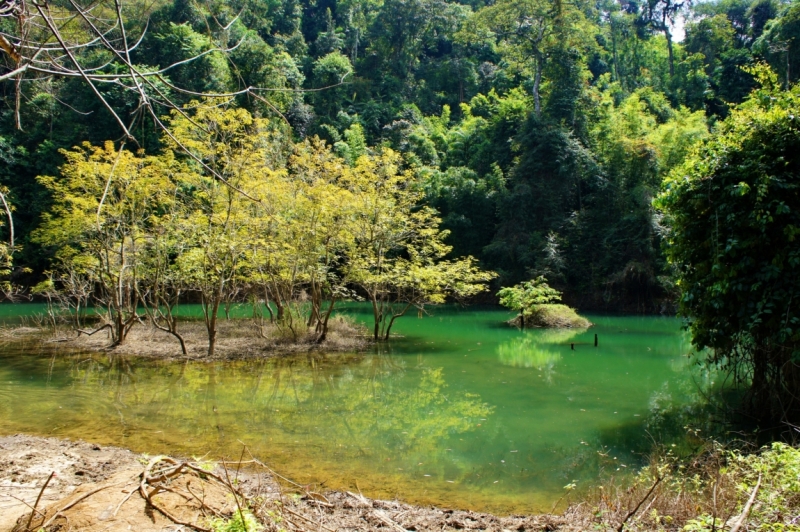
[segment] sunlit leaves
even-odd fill
[[[756,71],[764,86],[730,115],[713,137],[693,151],[686,163],[673,171],[657,204],[669,215],[672,228],[669,238],[668,256],[679,269],[682,291],[681,310],[689,319],[696,346],[716,348],[715,361],[751,371],[761,415],[783,415],[771,408],[784,409],[769,401],[778,401],[782,388],[795,386],[782,368],[798,349],[800,318],[794,310],[793,298],[799,292],[794,227],[798,227],[800,207],[797,203],[800,170],[797,155],[800,145],[800,126],[796,117],[800,102],[799,90],[782,91],[774,87],[775,76]]]
[[[97,286],[95,303],[106,312],[106,318],[113,329],[116,343],[121,343],[135,319],[139,302],[137,284],[144,262],[144,250],[157,225],[159,211],[168,209],[173,199],[170,195],[172,184],[184,170],[170,152],[158,157],[147,156],[116,148],[109,142],[101,147],[87,145],[63,153],[67,161],[62,168],[60,178],[45,176],[39,178],[40,183],[52,192],[56,200],[50,212],[45,214],[43,225],[33,234],[36,241],[55,250],[55,267],[63,272],[86,277]]]
[[[176,113],[170,121],[170,135],[164,140],[168,147],[159,155],[147,156],[116,148],[110,142],[102,147],[86,146],[63,154],[67,159],[59,178],[41,176],[40,181],[59,199],[36,234],[40,243],[57,248],[56,268],[85,276],[103,288],[102,305],[131,325],[139,304],[176,305],[181,291],[196,291],[202,303],[209,336],[209,353],[213,355],[219,307],[244,295],[277,305],[277,319],[297,336],[303,330],[295,321],[314,327],[320,342],[325,338],[327,319],[337,299],[351,296],[350,287],[360,287],[375,304],[399,303],[421,309],[427,304],[443,303],[448,296],[467,297],[476,294],[493,275],[480,270],[473,259],[443,260],[452,248],[444,244],[436,211],[420,205],[423,192],[416,172],[404,169],[400,155],[390,150],[368,151],[357,126],[347,138],[346,161],[319,139],[292,144],[267,122],[242,109],[202,106],[190,117]],[[295,302],[310,295],[311,316],[301,318]],[[321,309],[325,300],[330,302],[327,312]]]
[[[537,278],[514,286],[501,289],[497,294],[500,304],[512,310],[519,312],[523,319],[531,315],[538,306],[553,303],[561,300],[561,293],[548,285],[546,279],[542,276]]]
[[[440,220],[434,209],[418,206],[423,196],[423,190],[414,172],[410,170],[402,171],[400,155],[385,149],[379,156],[359,158],[348,185],[356,196],[357,207],[352,229],[355,246],[347,267],[349,278],[364,290],[373,306],[375,321],[374,337],[388,337],[394,318],[401,316],[411,307],[422,310],[426,304],[443,303],[448,296],[467,297],[485,289],[485,283],[495,275],[480,270],[472,257],[451,261],[443,260],[453,248],[443,242],[448,233],[439,229]],[[393,308],[393,303],[400,303],[400,309]]]

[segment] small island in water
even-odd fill
[[[497,294],[500,304],[512,310],[519,311],[518,315],[507,322],[512,325],[521,328],[531,327],[552,328],[587,328],[593,325],[590,321],[580,315],[572,308],[566,305],[554,302],[561,300],[561,293],[548,285],[545,277],[541,276],[535,279],[514,286],[501,289]]]
[[[800,70],[800,0],[672,0],[577,2],[534,0],[292,0],[35,2],[0,0],[0,303],[0,327],[0,532],[80,532],[191,530],[199,532],[519,530],[648,532],[800,531]],[[489,289],[505,307],[462,310],[446,303],[495,304]]]

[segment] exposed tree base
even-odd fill
[[[321,350],[328,352],[350,352],[361,351],[369,345],[366,330],[348,319],[334,316],[329,322],[329,329],[323,339],[312,329],[297,334],[272,324],[256,326],[250,319],[219,320],[215,350],[213,358],[230,359],[264,357]],[[109,352],[117,354],[164,358],[177,358],[208,359],[208,337],[205,325],[201,320],[180,322],[180,330],[184,345],[170,332],[148,325],[138,325],[132,328],[123,344],[115,345],[109,329],[104,333],[76,336],[74,329],[64,326],[56,329],[24,327],[17,334],[14,328],[0,329],[0,341],[19,341],[27,338],[38,339],[47,343],[55,342],[83,350]]]

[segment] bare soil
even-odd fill
[[[0,438],[0,531],[78,531],[97,532],[133,530],[137,532],[191,530],[211,530],[214,519],[224,519],[236,514],[238,508],[248,504],[265,530],[345,532],[350,531],[372,531],[381,532],[465,530],[511,531],[580,530],[570,524],[570,517],[552,515],[500,517],[481,513],[414,506],[395,501],[374,500],[351,492],[316,493],[311,486],[300,486],[250,459],[238,464],[202,464],[163,457],[150,458],[112,447],[102,447],[89,443],[17,435]],[[38,505],[35,500],[52,472],[53,476]]]
[[[39,506],[44,507],[71,495],[81,486],[101,483],[122,472],[137,473],[142,469],[135,454],[119,448],[105,447],[88,443],[35,437],[23,435],[0,437],[0,531],[10,530],[20,516],[28,516],[47,478],[55,473],[42,494]]]
[[[183,355],[178,341],[174,336],[147,323],[135,325],[130,331],[124,343],[113,347],[109,328],[90,334],[81,333],[74,328],[61,325],[55,330],[44,327],[7,327],[0,329],[0,341],[38,341],[78,350],[112,352],[117,354],[159,358],[176,358],[209,359],[207,354],[208,344],[207,333],[204,322],[197,320],[187,320],[179,324],[179,333],[184,339],[187,349],[187,355]],[[314,334],[300,327],[295,335],[291,330],[267,324],[259,328],[252,320],[239,318],[219,321],[214,359],[234,359],[264,357],[317,351],[332,352],[352,352],[362,350],[369,344],[366,330],[346,318],[336,316],[331,319],[327,339],[321,343],[316,343]]]

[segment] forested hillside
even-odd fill
[[[585,308],[653,312],[670,308],[677,294],[662,249],[662,225],[651,203],[667,173],[683,161],[691,144],[701,138],[755,87],[751,66],[766,61],[787,86],[800,76],[800,5],[770,0],[726,0],[689,4],[672,0],[621,1],[499,0],[495,2],[427,0],[127,0],[120,7],[130,35],[145,35],[130,51],[130,62],[148,71],[169,67],[160,90],[178,105],[187,105],[199,96],[243,91],[218,103],[245,109],[296,141],[318,137],[352,167],[360,156],[386,146],[402,154],[402,164],[422,177],[424,203],[440,211],[452,257],[473,255],[485,269],[498,272],[497,287],[544,275],[569,303]],[[83,65],[91,65],[111,82],[95,84],[97,93],[82,79],[42,70],[9,78],[15,67],[14,53],[0,50],[0,179],[14,208],[17,243],[13,279],[29,286],[42,280],[53,250],[31,237],[55,199],[38,175],[58,176],[67,149],[87,141],[96,145],[124,138],[122,129],[98,93],[127,121],[137,141],[126,148],[155,154],[167,141],[134,92],[121,85],[107,49],[88,46],[73,51]],[[16,17],[1,16],[0,32],[16,35]],[[74,2],[58,0],[49,9],[69,16]],[[675,38],[676,21],[685,19],[685,38]],[[106,9],[101,3],[81,2],[83,9]]]

